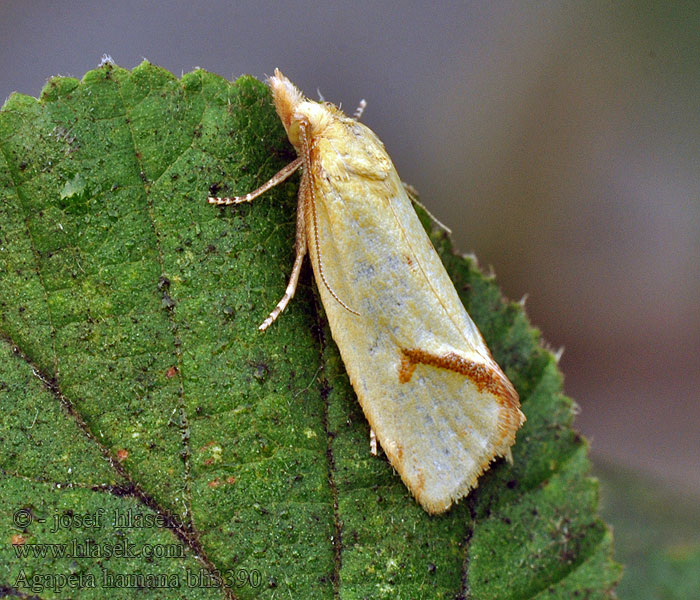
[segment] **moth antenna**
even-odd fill
[[[311,197],[311,209],[313,221],[314,235],[314,242],[320,277],[324,285],[334,299],[344,308],[351,313],[359,316],[360,313],[354,310],[341,300],[331,287],[325,277],[320,251],[320,245],[318,236],[317,219],[315,204],[315,198],[312,186],[309,182],[308,191]],[[304,169],[310,182],[312,176],[310,160],[310,150],[305,125],[300,125],[300,134],[302,142],[302,155],[304,163]]]
[[[358,121],[360,120],[365,109],[367,105],[367,103],[365,99],[361,99],[358,106],[354,112],[353,114],[353,118]]]
[[[323,265],[320,254],[320,246],[318,238],[317,223],[317,219],[313,197],[313,191],[312,194],[311,206],[314,223],[314,241],[316,248],[317,257],[319,269],[319,274],[324,285],[335,300],[350,313],[360,316],[360,313],[350,307],[339,298],[326,279],[323,269]]]
[[[423,203],[418,200],[418,193],[414,186],[402,181],[402,185],[404,189],[409,196],[413,203],[417,205],[426,212],[428,216],[433,222],[450,235],[452,234],[452,230],[441,222],[427,208]]]

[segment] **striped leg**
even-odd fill
[[[294,173],[302,164],[301,158],[297,158],[282,169],[269,180],[257,189],[243,196],[229,197],[209,197],[208,202],[212,204],[223,205],[228,205],[246,202],[250,202],[255,198],[259,196],[268,190],[282,182]]]
[[[296,239],[295,244],[296,256],[288,284],[283,296],[271,313],[259,327],[259,331],[264,331],[270,326],[286,307],[289,302],[293,297],[295,293],[304,257],[307,252],[307,242],[306,235],[303,203],[306,196],[306,188],[307,186],[306,177],[303,177],[299,191],[296,224]]]

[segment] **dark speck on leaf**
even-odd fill
[[[166,291],[163,295],[162,302],[162,306],[167,309],[172,309],[175,305],[176,304],[174,300],[170,296]]]
[[[255,369],[252,375],[259,381],[264,381],[267,377],[269,373],[269,369],[267,365],[263,363],[259,363],[254,365]]]

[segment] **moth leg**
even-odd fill
[[[289,302],[295,293],[304,257],[307,251],[307,242],[305,226],[304,209],[303,204],[306,191],[306,181],[303,177],[299,195],[299,200],[297,209],[296,230],[296,237],[295,246],[296,256],[288,284],[283,296],[271,313],[259,327],[259,331],[264,331],[270,326],[286,307]]]
[[[250,202],[255,198],[259,196],[271,188],[277,185],[285,180],[295,172],[302,164],[302,158],[297,158],[283,168],[269,180],[261,186],[253,191],[243,196],[229,197],[209,197],[208,202],[212,204],[223,205],[228,205],[246,202]]]
[[[371,427],[370,429],[370,454],[373,456],[377,456],[377,442],[376,435],[373,429]]]

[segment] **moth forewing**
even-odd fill
[[[335,302],[323,286],[318,287],[332,333],[365,414],[390,461],[425,509],[433,513],[441,512],[476,485],[477,478],[494,458],[506,453],[521,422],[516,393],[491,356],[481,336],[464,309],[451,282],[420,223],[394,171],[384,178],[354,178],[352,173],[336,177],[348,163],[342,157],[359,153],[353,137],[327,140],[338,152],[320,154],[317,179],[318,229],[321,257],[315,247],[309,248],[313,269],[321,258],[334,289],[356,307],[361,315],[351,315]]]
[[[478,477],[496,457],[509,455],[516,433],[526,418],[519,410],[518,395],[495,361],[467,312],[417,216],[386,151],[374,133],[333,106],[309,101],[277,70],[269,82],[279,117],[298,153],[303,172],[298,205],[297,256],[286,294],[265,323],[272,323],[293,295],[303,254],[308,251],[324,310],[350,380],[371,427],[394,468],[426,511],[439,514],[476,486]]]

